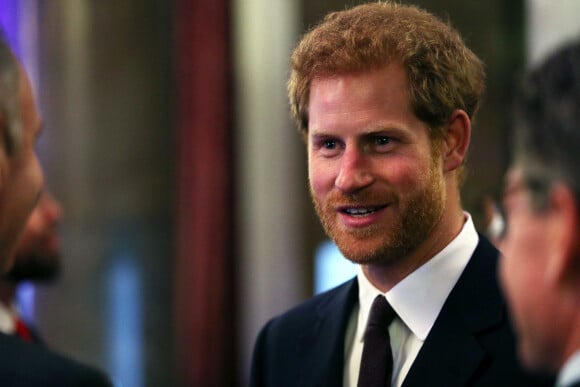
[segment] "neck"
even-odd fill
[[[7,307],[11,306],[16,295],[17,284],[12,281],[2,278],[0,281],[0,302]]]

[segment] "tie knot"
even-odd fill
[[[396,316],[396,313],[391,306],[384,296],[378,295],[373,302],[370,312],[369,317],[367,324],[367,329],[387,329]]]

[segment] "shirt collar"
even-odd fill
[[[576,382],[580,381],[580,348],[568,359],[558,374],[556,386],[560,387],[569,386]]]
[[[0,303],[0,333],[9,334],[14,333],[15,327],[15,317],[17,314],[14,304],[9,307],[2,303]]]
[[[379,294],[383,294],[406,326],[421,340],[425,340],[435,321],[446,299],[462,273],[477,245],[479,238],[470,215],[464,212],[466,220],[460,233],[443,249],[428,261],[405,278],[386,293],[382,293],[370,283],[360,268],[357,275],[359,286],[359,302],[360,306],[358,326],[365,327],[373,300]],[[361,337],[364,329],[358,331]]]

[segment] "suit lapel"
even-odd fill
[[[358,285],[355,278],[337,289],[332,297],[326,298],[317,306],[313,329],[309,330],[302,338],[300,344],[303,356],[307,359],[301,385],[310,387],[315,386],[335,387],[342,385],[344,362],[344,345],[347,325],[352,312],[358,301]]]
[[[465,386],[485,359],[486,353],[477,340],[477,334],[500,325],[506,318],[502,301],[497,284],[496,275],[497,251],[486,241],[481,238],[478,246],[460,278],[445,303],[434,325],[404,381],[403,386],[413,386],[422,385],[434,380],[445,381],[446,386]]]

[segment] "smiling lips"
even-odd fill
[[[386,204],[382,206],[360,207],[344,207],[339,209],[339,213],[340,212],[347,215],[355,217],[364,217],[372,214],[384,208],[386,208]]]

